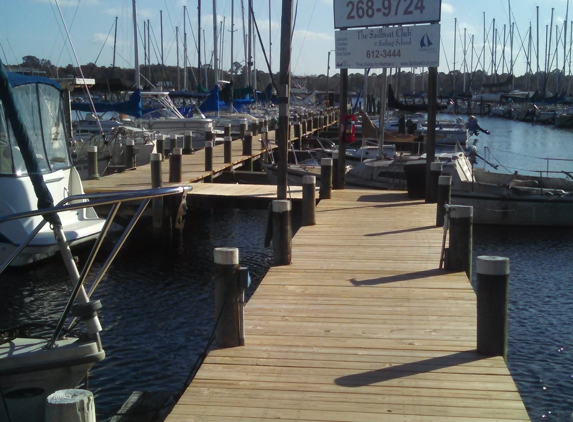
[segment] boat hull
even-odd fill
[[[61,340],[56,343],[57,347],[50,349],[45,349],[46,340],[40,339],[26,339],[20,338],[11,341],[0,346],[0,383],[2,387],[5,405],[0,406],[0,422],[18,421],[35,422],[43,422],[45,418],[46,398],[57,390],[76,388],[88,371],[95,363],[104,359],[105,353],[98,341],[81,341],[74,339]]]

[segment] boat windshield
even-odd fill
[[[165,108],[161,108],[150,112],[145,114],[140,118],[143,120],[151,120],[160,119],[173,118],[177,118],[177,116],[170,110]]]
[[[38,84],[25,84],[14,88],[15,99],[22,119],[27,129],[37,159],[43,174],[49,173],[72,165],[67,145],[65,125],[62,103],[62,98],[58,89],[50,85]],[[23,158],[11,127],[7,121],[4,109],[0,101],[0,174],[21,176],[28,174]]]

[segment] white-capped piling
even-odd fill
[[[163,158],[161,153],[152,153],[150,156],[151,180],[151,188],[162,188],[162,164]],[[151,203],[153,226],[155,228],[161,228],[163,223],[164,209],[163,203],[164,205],[163,197],[156,197],[158,198],[153,198]]]
[[[476,288],[477,304],[477,353],[489,356],[503,356],[507,361],[508,314],[509,276],[510,271],[509,258],[493,256],[478,256],[476,264],[477,282]]]
[[[292,255],[292,233],[291,216],[292,204],[290,200],[274,200],[271,207],[272,213],[272,237],[273,259],[274,265],[288,265],[291,263]]]
[[[139,151],[137,147],[135,147],[135,141],[132,139],[128,139],[125,143],[125,165],[127,169],[131,169],[136,167],[136,155],[137,155]]]
[[[308,226],[316,224],[316,176],[304,175],[302,181],[302,191],[303,195],[302,204],[302,226]]]
[[[47,397],[45,419],[46,422],[96,422],[95,401],[92,391],[80,389],[67,389],[65,390],[59,390],[51,394]]]
[[[183,143],[183,149],[182,151],[184,155],[188,155],[193,153],[194,151],[192,145],[192,131],[186,131],[184,136]]]
[[[97,146],[93,146],[89,145],[91,146],[87,146],[88,171],[88,179],[99,179],[100,177],[98,170],[98,150]]]
[[[161,160],[164,160],[165,154],[165,135],[161,134],[159,134],[156,141],[156,148],[155,148],[157,153],[161,154]]]
[[[224,144],[224,163],[227,164],[231,164],[232,162],[232,140],[231,136],[225,136],[223,146]]]
[[[213,277],[215,289],[215,318],[216,322],[215,333],[215,342],[218,348],[222,348],[239,346],[241,342],[240,339],[239,300],[240,296],[239,275],[239,252],[238,248],[214,248],[214,275]]]
[[[169,158],[169,182],[178,183],[182,182],[182,149],[177,147],[173,149],[171,154]]]

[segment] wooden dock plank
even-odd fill
[[[443,231],[435,226],[435,205],[408,199],[404,193],[348,189],[333,192],[333,199],[321,201],[317,209],[317,226],[300,228],[292,240],[292,265],[271,268],[247,304],[245,311],[246,346],[212,351],[166,421],[257,421],[274,419],[304,421],[525,421],[529,418],[503,358],[481,356],[476,353],[476,296],[465,273],[449,273],[438,268]]]

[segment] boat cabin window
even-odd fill
[[[43,174],[70,167],[72,163],[67,146],[65,124],[60,91],[51,85],[35,84],[26,84],[14,88],[14,94],[19,113],[28,133],[39,166]],[[4,109],[2,107],[0,121],[0,149],[1,155],[0,174],[10,174],[20,176],[27,174],[25,163],[11,126],[7,120]]]

